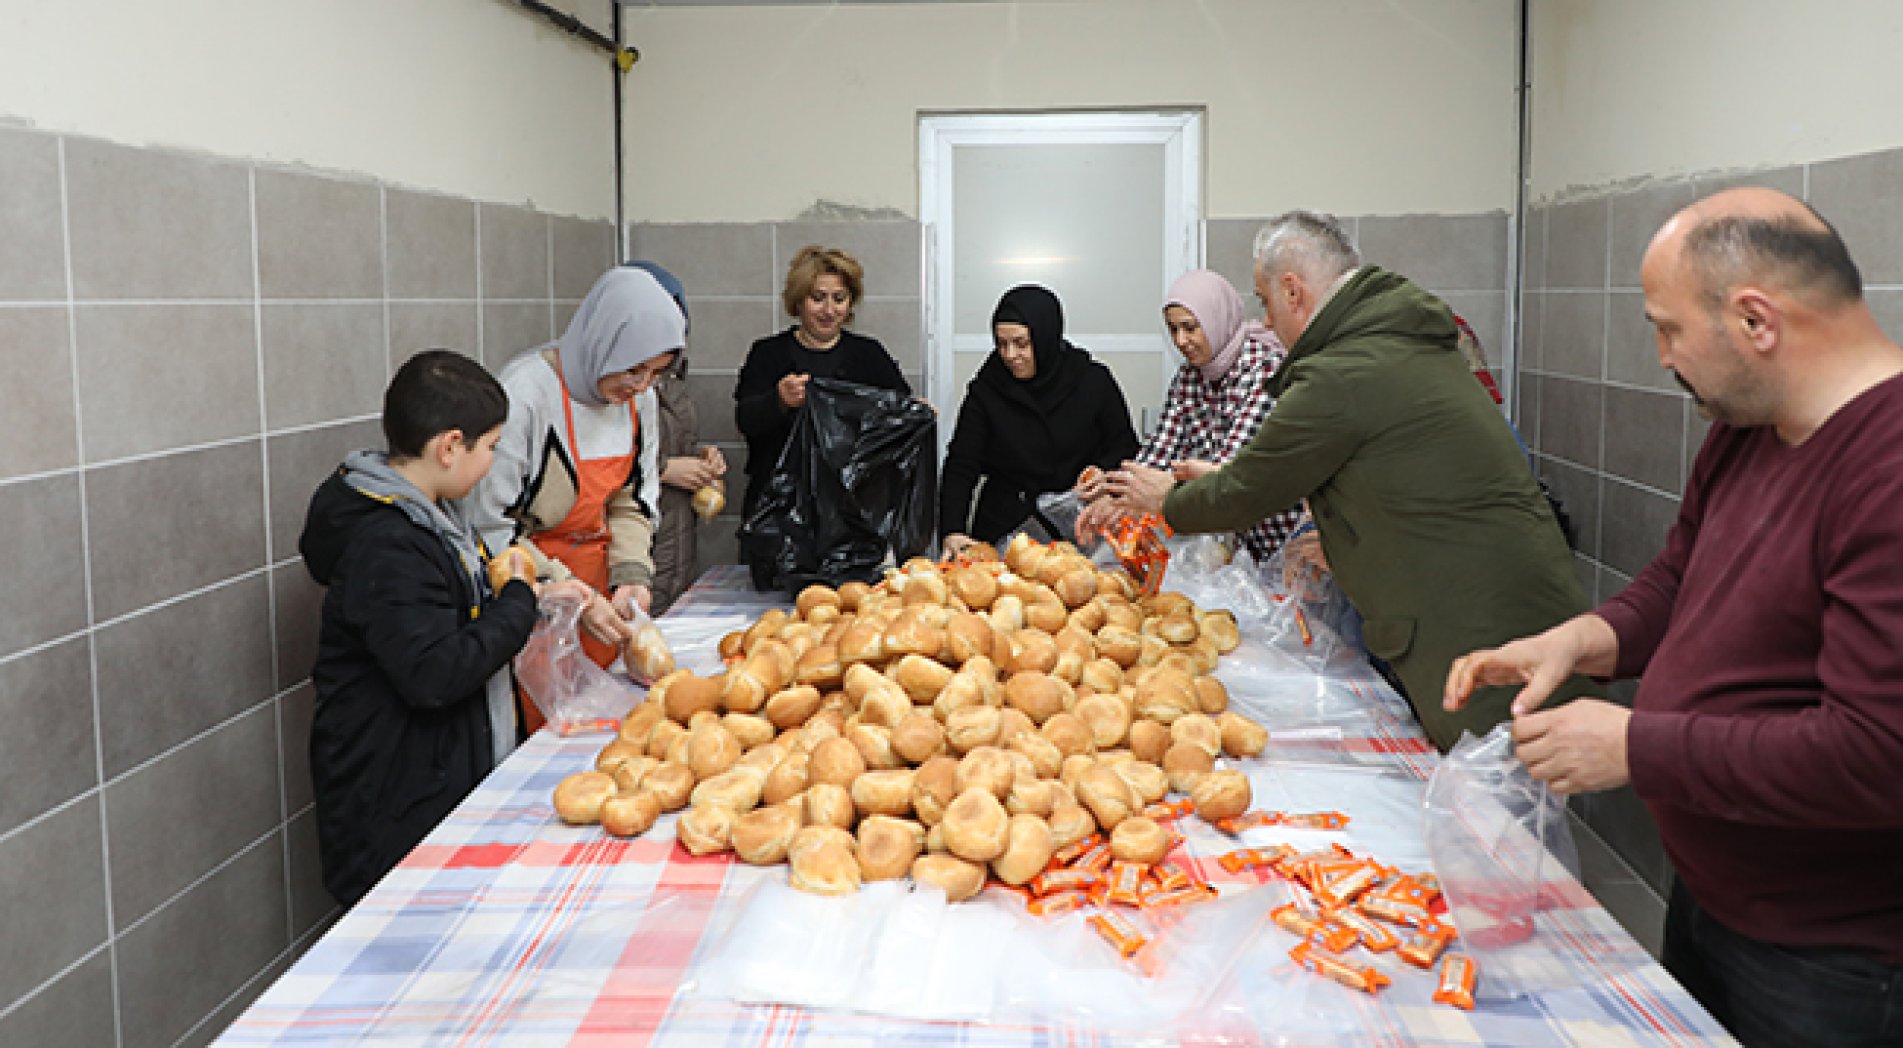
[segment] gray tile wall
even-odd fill
[[[737,561],[736,533],[746,462],[745,444],[734,423],[732,391],[752,342],[792,324],[780,301],[788,263],[800,247],[815,243],[843,249],[859,260],[865,271],[866,295],[855,311],[852,329],[882,341],[915,389],[923,389],[921,226],[915,221],[870,221],[690,224],[640,223],[630,225],[626,258],[657,261],[680,278],[687,291],[691,315],[689,387],[698,412],[701,442],[719,447],[729,463],[729,513],[699,527],[698,568]]]
[[[1737,175],[1678,179],[1532,209],[1528,216],[1521,429],[1535,453],[1538,470],[1569,508],[1581,532],[1576,564],[1589,596],[1601,602],[1617,593],[1655,557],[1674,518],[1707,425],[1658,362],[1653,334],[1644,317],[1638,262],[1658,226],[1678,208],[1720,189],[1743,185],[1767,185],[1806,199],[1840,229],[1865,276],[1867,299],[1891,338],[1903,337],[1903,149]],[[1629,789],[1575,799],[1575,812],[1614,849],[1646,889],[1663,894],[1672,874],[1647,809]],[[1633,684],[1616,685],[1614,697],[1630,701]]]
[[[309,493],[347,450],[381,443],[376,419],[386,378],[414,350],[441,344],[494,363],[550,338],[615,254],[611,224],[399,189],[368,181],[124,146],[27,130],[0,130],[0,366],[9,377],[0,422],[0,529],[34,551],[0,592],[0,716],[34,729],[0,738],[0,1010],[0,1044],[137,1045],[208,1042],[336,917],[319,878],[307,751],[314,694],[308,681],[322,591],[306,574],[295,547]]]

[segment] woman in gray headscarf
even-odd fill
[[[660,479],[657,403],[651,385],[675,360],[685,345],[685,321],[675,301],[650,272],[619,266],[598,279],[559,341],[522,353],[505,365],[498,376],[509,396],[509,411],[491,470],[468,499],[471,516],[492,551],[526,538],[545,578],[577,577],[606,595],[624,618],[649,606],[654,569],[651,550]],[[583,645],[605,666],[618,652],[585,636]]]

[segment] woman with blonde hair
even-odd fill
[[[741,370],[734,391],[736,424],[748,443],[747,487],[742,506],[742,520],[752,515],[792,432],[793,416],[805,404],[807,382],[814,377],[834,378],[909,394],[913,391],[880,341],[845,329],[864,294],[863,268],[851,255],[841,249],[807,245],[791,261],[782,297],[783,308],[796,322],[783,331],[754,341]]]

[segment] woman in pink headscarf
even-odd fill
[[[1287,353],[1272,331],[1246,312],[1243,300],[1226,278],[1210,270],[1194,270],[1177,279],[1170,289],[1162,313],[1173,343],[1184,358],[1167,392],[1158,426],[1141,447],[1135,461],[1152,468],[1172,470],[1183,481],[1210,472],[1237,454],[1249,442],[1273,405],[1267,385]],[[1262,520],[1235,536],[1260,564],[1277,551],[1296,528],[1302,514],[1293,509]],[[1080,537],[1096,534],[1113,521],[1119,511],[1096,476],[1078,486],[1078,494],[1088,503],[1076,526]]]

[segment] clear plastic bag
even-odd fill
[[[1563,798],[1533,778],[1515,754],[1509,725],[1502,724],[1480,740],[1465,734],[1434,772],[1424,797],[1424,837],[1464,951],[1474,957],[1479,967],[1478,995],[1490,998],[1511,998],[1576,984],[1579,975],[1564,959],[1565,947],[1542,908],[1549,898],[1562,899],[1576,891],[1577,856]]]
[[[644,696],[640,690],[597,666],[582,649],[578,632],[579,619],[585,603],[582,597],[556,591],[543,599],[538,610],[538,620],[527,643],[514,661],[517,679],[549,723],[560,735],[614,731],[623,717]]]
[[[1083,509],[1083,504],[1073,490],[1039,493],[1034,500],[1035,511],[1016,528],[1003,536],[994,544],[1002,555],[1016,535],[1023,534],[1041,543],[1072,542],[1086,557],[1092,557],[1108,545],[1098,536],[1085,543],[1078,543],[1076,535],[1076,522]]]

